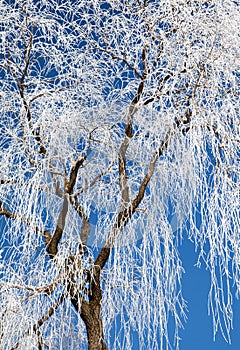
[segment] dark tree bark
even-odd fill
[[[92,277],[90,281],[89,296],[89,303],[83,298],[79,297],[79,295],[75,293],[70,291],[72,295],[71,301],[76,310],[80,315],[86,327],[88,343],[88,350],[107,350],[107,347],[105,343],[103,325],[101,315],[101,308],[102,294],[100,278],[100,269],[96,268],[93,272]]]

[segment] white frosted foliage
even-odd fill
[[[123,0],[96,1],[28,0],[19,1],[1,0],[0,5],[0,231],[0,349],[77,349],[101,350],[112,349],[181,349],[179,330],[187,320],[187,305],[182,292],[181,281],[184,269],[178,249],[185,239],[195,244],[197,265],[205,267],[211,277],[208,304],[213,321],[214,338],[218,330],[229,342],[233,319],[232,299],[240,294],[239,185],[239,155],[240,137],[239,106],[240,8],[237,1]]]

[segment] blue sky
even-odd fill
[[[181,254],[185,271],[183,278],[183,292],[188,304],[189,313],[188,314],[188,321],[185,325],[185,329],[179,333],[182,339],[180,347],[181,350],[228,350],[232,349],[236,350],[240,348],[240,302],[233,297],[234,320],[233,324],[234,328],[231,335],[232,344],[226,343],[221,334],[218,334],[214,343],[213,338],[212,320],[211,316],[208,316],[207,304],[208,300],[208,293],[210,285],[210,278],[209,273],[202,265],[202,268],[198,268],[194,265],[197,259],[197,255],[194,251],[194,245],[189,241],[184,241],[180,249]]]

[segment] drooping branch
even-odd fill
[[[25,336],[26,336],[32,333],[32,332],[37,333],[38,329],[49,319],[62,303],[66,298],[67,296],[66,294],[62,294],[57,300],[53,306],[51,307],[50,308],[45,315],[44,314],[40,320],[39,318],[39,321],[26,331],[21,337],[22,340]],[[9,350],[14,350],[18,348],[20,344],[20,339],[19,341]]]
[[[132,206],[133,213],[134,213],[144,197],[145,192],[148,184],[154,173],[156,163],[160,156],[162,156],[164,151],[166,150],[172,133],[171,130],[169,130],[157,151],[155,152],[150,161],[147,172],[142,181],[137,195],[131,202]]]
[[[36,232],[41,234],[45,239],[47,245],[49,243],[51,239],[51,235],[49,230],[41,230],[38,226],[33,224],[27,217],[13,213],[6,209],[1,201],[0,202],[0,216],[2,215],[9,219],[20,220],[23,222],[24,222],[31,227],[35,227],[34,228]]]
[[[114,53],[110,49],[101,47],[96,45],[93,43],[90,44],[96,49],[100,51],[102,51],[110,55],[113,60],[117,60],[124,63],[129,69],[133,71],[136,76],[141,79],[143,79],[143,75],[132,65],[130,64],[126,58]]]
[[[97,175],[94,178],[90,183],[88,183],[83,187],[74,193],[71,197],[72,198],[77,198],[77,196],[81,194],[85,191],[92,187],[99,181],[100,181],[101,177],[102,177],[107,174],[110,170],[114,163],[113,161],[107,168]]]
[[[40,328],[46,320],[47,321],[53,314],[66,298],[67,296],[66,294],[62,294],[57,300],[55,304],[51,307],[50,308],[46,314],[33,326],[33,331],[36,332],[38,328]]]
[[[24,108],[25,108],[27,120],[28,121],[30,130],[34,133],[34,131],[32,127],[31,115],[29,105],[25,97],[25,90],[24,92],[25,86],[25,82],[30,64],[30,59],[33,46],[33,35],[31,31],[28,27],[28,19],[26,13],[25,14],[26,28],[25,28],[29,35],[29,40],[27,44],[24,39],[24,61],[25,65],[23,68],[22,72],[21,77],[18,84],[20,96],[22,100]]]
[[[25,300],[32,296],[35,296],[37,292],[38,293],[43,293],[47,295],[50,295],[58,284],[61,279],[60,277],[53,282],[45,286],[41,287],[34,287],[30,286],[5,283],[0,284],[0,287],[1,293],[6,290],[13,289],[24,290],[32,292],[23,299]]]
[[[71,169],[69,177],[69,180],[65,180],[65,184],[64,189],[65,193],[62,206],[59,215],[56,228],[52,237],[49,230],[40,230],[36,225],[35,230],[40,233],[44,236],[46,245],[46,249],[50,256],[53,257],[57,254],[57,247],[60,240],[62,236],[66,221],[66,217],[68,212],[69,206],[69,195],[72,194],[75,185],[77,180],[77,176],[79,169],[82,165],[86,157],[80,156]],[[26,222],[29,226],[33,226],[32,225],[31,221],[26,217],[15,214],[9,211],[3,206],[2,202],[0,202],[0,215],[3,215],[8,218],[13,219],[19,219],[24,222]],[[89,223],[86,216],[82,215],[83,222],[82,229],[82,238],[84,235],[86,240],[90,230]],[[9,183],[10,185],[15,182],[8,180],[0,180],[1,184]],[[71,200],[71,203],[76,210],[76,206]],[[19,186],[19,181],[15,183]],[[42,190],[47,190],[44,188],[39,188]]]
[[[126,153],[130,143],[130,139],[133,137],[132,130],[133,117],[136,111],[136,106],[140,99],[143,92],[144,86],[144,80],[142,80],[139,85],[136,93],[130,104],[129,111],[128,111],[126,124],[125,131],[125,135],[122,143],[119,150],[119,181],[122,198],[123,204],[124,206],[128,204],[130,201],[129,192],[129,188],[127,180],[127,176]]]
[[[29,189],[37,189],[44,192],[51,194],[56,194],[55,192],[53,193],[53,191],[51,189],[46,186],[32,183],[26,182],[22,182],[17,180],[11,179],[3,179],[1,177],[0,181],[0,184],[4,185],[5,184],[17,186],[21,186]],[[51,174],[54,174],[54,172],[50,171]],[[61,175],[63,174],[57,173],[57,175]]]
[[[147,186],[152,177],[154,173],[156,163],[160,156],[162,156],[165,150],[167,149],[170,138],[173,132],[171,129],[166,134],[165,138],[162,141],[159,147],[153,155],[149,163],[147,172],[142,181],[139,187],[137,195],[130,203],[127,207],[123,207],[119,213],[110,235],[104,246],[101,250],[94,264],[102,269],[105,265],[107,261],[110,254],[111,249],[113,246],[115,241],[123,229],[127,224],[144,198]],[[188,115],[186,120],[189,125],[191,115]],[[180,123],[176,124],[178,128],[182,125]],[[190,127],[188,126],[185,131],[189,131]]]
[[[163,153],[166,149],[168,145],[170,137],[172,133],[171,131],[168,131],[164,139],[161,143],[160,147],[156,151],[152,157],[149,164],[147,172],[142,181],[139,187],[138,193],[136,197],[132,200],[128,206],[121,209],[119,213],[112,229],[109,237],[104,246],[101,250],[94,264],[95,266],[99,266],[101,270],[106,263],[110,254],[111,249],[120,233],[127,224],[135,212],[139,205],[143,199],[146,191],[147,186],[154,173],[155,165],[158,159]]]
[[[32,118],[30,108],[30,103],[27,102],[25,95],[25,81],[27,76],[30,63],[30,59],[33,46],[33,34],[29,28],[28,27],[28,19],[26,14],[25,13],[26,21],[26,29],[29,34],[29,42],[27,45],[25,42],[24,56],[25,66],[22,73],[20,80],[18,80],[18,84],[20,96],[26,113],[26,116],[29,128],[37,143],[39,147],[39,153],[42,155],[46,155],[47,151],[44,145],[43,144],[40,134],[40,129],[34,129],[32,125]]]

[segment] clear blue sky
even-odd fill
[[[185,325],[185,329],[180,334],[182,339],[180,347],[181,350],[236,350],[240,349],[240,302],[233,298],[234,318],[232,337],[232,343],[230,344],[226,343],[221,334],[218,334],[215,342],[213,341],[212,320],[210,316],[208,316],[207,301],[210,282],[209,272],[205,270],[203,265],[201,269],[194,266],[197,259],[197,255],[194,251],[194,246],[190,241],[185,241],[180,248],[181,254],[185,270],[185,274],[183,277],[183,293],[188,303],[189,312],[188,317],[188,321]]]

